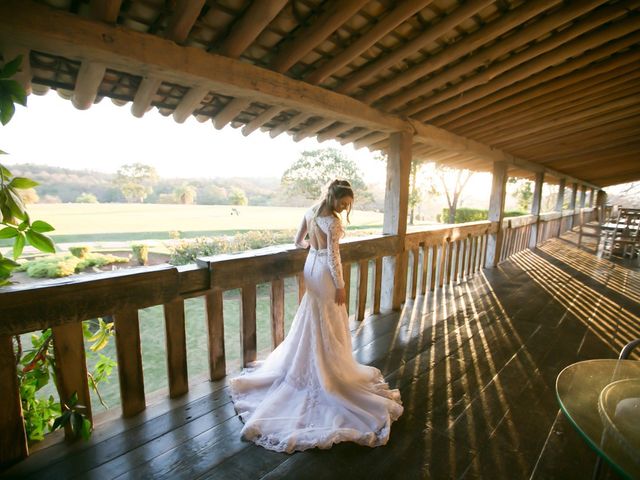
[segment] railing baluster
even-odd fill
[[[256,301],[257,293],[255,284],[246,285],[241,288],[241,324],[240,331],[242,351],[242,363],[243,367],[247,367],[250,363],[255,361],[257,357],[256,317]]]
[[[210,292],[205,295],[206,321],[208,336],[208,343],[209,365],[210,379],[213,381],[223,378],[226,374],[226,366],[224,336],[223,305],[223,291],[217,289]]]
[[[421,242],[422,257],[421,270],[421,287],[420,291],[423,296],[426,294],[427,287],[428,263],[428,259],[429,255],[428,246]]]
[[[437,278],[438,253],[438,248],[437,244],[435,244],[430,246],[431,255],[430,276],[430,291],[435,291],[436,284]]]
[[[284,279],[276,279],[271,282],[271,293],[270,297],[271,307],[271,324],[272,346],[275,349],[284,339],[284,300],[285,296]]]
[[[118,367],[123,416],[128,417],[140,412],[146,408],[145,399],[143,373],[142,365],[138,310],[134,308],[128,308],[115,313],[114,318]]]
[[[444,238],[440,246],[441,252],[439,265],[438,284],[438,288],[442,288],[444,284],[444,279],[446,262],[447,252],[447,242]]]
[[[165,335],[167,354],[167,364],[168,380],[170,397],[174,398],[179,396],[188,392],[189,388],[188,383],[188,375],[186,341],[184,300],[179,299],[168,303],[164,304],[165,329],[166,335]]]
[[[375,260],[374,279],[373,292],[373,314],[377,314],[380,313],[381,290],[382,282],[382,278],[383,258],[378,256]]]
[[[350,311],[350,295],[351,263],[343,263],[343,279],[345,284],[346,302],[346,308],[348,314]]]
[[[57,387],[61,397],[61,402],[68,404],[73,394],[77,393],[77,404],[85,406],[84,414],[92,421],[92,413],[87,374],[82,322],[76,322],[54,327],[52,327],[52,331],[57,381]],[[65,428],[65,434],[66,438],[72,438],[73,434],[69,424]]]
[[[306,291],[306,288],[304,278],[304,274],[305,273],[301,272],[296,275],[296,276],[298,288],[298,305],[301,302],[304,295]]]
[[[412,275],[411,294],[411,298],[414,299],[416,298],[417,289],[418,281],[418,268],[419,250],[420,249],[416,248],[411,250],[412,260]]]
[[[453,283],[457,283],[459,277],[460,265],[461,240],[459,239],[455,241],[455,262],[454,266]]]
[[[447,258],[446,277],[445,281],[447,285],[452,283],[452,269],[453,249],[453,245],[450,238],[446,238],[447,246]]]
[[[361,322],[364,318],[366,305],[368,280],[369,260],[364,260],[359,262],[358,275],[358,284],[356,308],[356,320]]]
[[[26,434],[23,420],[21,403],[12,336],[8,335],[0,335],[0,391],[2,391],[2,399],[0,403],[0,467],[4,468],[28,456],[28,448]]]

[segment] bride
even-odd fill
[[[243,437],[271,450],[290,453],[316,447],[327,448],[338,442],[349,441],[372,447],[387,444],[390,426],[403,412],[399,390],[390,390],[378,369],[357,363],[353,357],[345,303],[346,297],[338,241],[344,234],[339,214],[346,210],[348,219],[354,197],[350,182],[336,179],[330,185],[322,201],[306,212],[296,236],[296,246],[309,249],[304,268],[306,290],[287,336],[258,368],[230,380],[231,395],[236,409],[245,425],[242,430]]]

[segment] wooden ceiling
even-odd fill
[[[413,131],[413,156],[420,161],[435,161],[455,167],[490,170],[494,161],[508,161],[513,176],[540,172],[593,186],[606,186],[640,179],[640,1],[467,0],[53,0],[1,0],[0,5],[0,48],[5,61],[22,52],[31,60],[19,79],[37,94],[52,88],[82,110],[107,96],[118,105],[130,104],[132,113],[139,118],[152,108],[182,124],[191,114],[200,122],[211,121],[218,130],[229,124],[247,135],[259,128],[275,136],[288,132],[295,141],[314,136],[384,151],[392,131]]]

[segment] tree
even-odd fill
[[[280,182],[290,195],[301,195],[308,199],[315,200],[320,198],[326,186],[332,181],[337,178],[349,180],[358,199],[370,197],[361,174],[355,162],[348,158],[339,150],[332,148],[303,151],[301,155],[284,173]]]
[[[531,181],[527,180],[519,180],[514,178],[509,180],[509,182],[517,185],[515,189],[512,194],[515,199],[516,199],[519,209],[523,211],[529,211],[533,195],[532,186]]]
[[[115,183],[119,187],[127,202],[132,203],[142,203],[147,196],[153,191],[153,185],[157,182],[158,176],[154,167],[139,163],[122,165],[117,172]]]
[[[468,182],[475,172],[465,169],[456,169],[437,164],[435,167],[435,176],[440,181],[436,183],[432,182],[430,190],[432,194],[443,194],[447,200],[448,208],[448,214],[447,223],[455,223],[456,211],[464,189]]]
[[[408,204],[410,212],[409,224],[414,226],[414,215],[415,207],[421,202],[422,198],[422,194],[421,190],[417,184],[417,177],[419,173],[420,168],[422,164],[418,163],[417,161],[413,161],[411,165],[410,176],[410,191],[408,199]]]
[[[24,204],[31,204],[38,203],[39,199],[39,196],[35,189],[36,188],[30,188],[19,191],[19,194]]]
[[[84,192],[77,197],[76,196],[75,203],[99,203],[96,196],[95,195],[91,193]]]
[[[174,195],[176,200],[181,204],[194,204],[197,194],[197,189],[193,186],[185,183],[180,186],[174,189],[173,195]]]
[[[240,206],[248,204],[248,200],[245,192],[241,189],[237,187],[231,187],[228,198],[232,205],[240,205]]]

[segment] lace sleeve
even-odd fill
[[[345,284],[343,279],[342,268],[339,246],[339,240],[343,234],[343,230],[340,220],[336,218],[330,223],[327,236],[328,262],[329,269],[336,288],[344,288]]]

